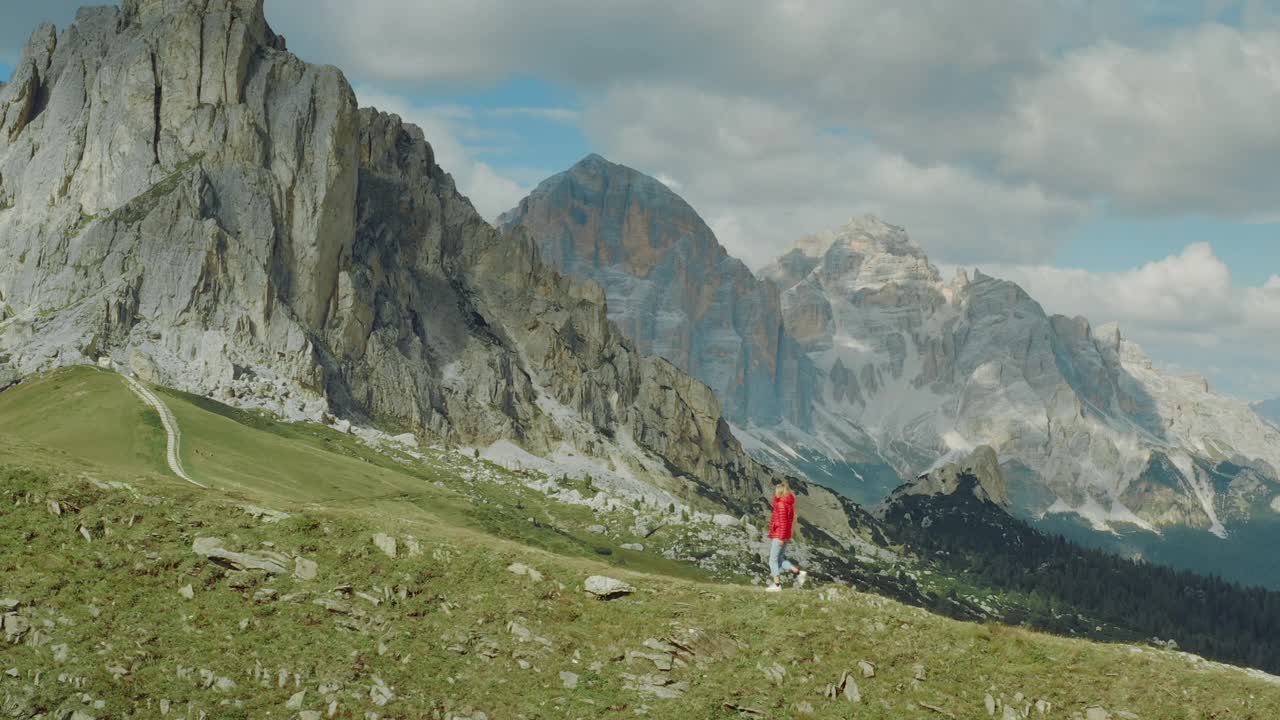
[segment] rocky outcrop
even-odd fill
[[[712,391],[662,359],[646,357],[610,323],[600,287],[563,277],[540,261],[537,245],[520,229],[502,234],[484,222],[439,166],[421,130],[373,109],[359,110],[345,77],[335,68],[312,66],[291,55],[264,19],[261,0],[130,0],[121,6],[85,9],[61,35],[42,27],[29,44],[13,82],[0,91],[0,245],[0,360],[21,374],[107,355],[148,380],[244,405],[267,407],[298,419],[340,414],[449,441],[482,444],[509,438],[536,452],[564,449],[590,455],[678,494],[742,511],[760,504],[774,474],[748,457],[730,433]],[[834,537],[852,537],[856,511],[827,491],[813,487],[804,495],[810,517]]]
[[[990,445],[1001,457],[1013,506],[1023,513],[1073,512],[1101,527],[1117,522],[1157,527],[1183,525],[1226,533],[1225,522],[1279,491],[1280,434],[1239,402],[1214,394],[1202,378],[1172,376],[1160,370],[1113,325],[1094,329],[1087,320],[1047,314],[1020,286],[978,272],[945,281],[903,229],[864,216],[835,231],[805,238],[762,274],[784,285],[783,310],[788,329],[822,373],[813,431],[780,438],[792,448],[852,447],[850,426],[870,434],[877,451],[902,473],[916,475],[942,457],[967,453],[979,445]]]
[[[965,493],[981,502],[990,503],[1005,510],[1010,509],[1012,505],[1008,492],[1008,487],[995,451],[988,446],[981,446],[967,457],[954,462],[944,463],[895,490],[873,513],[883,517],[887,508],[899,503],[904,496],[942,497]]]
[[[592,154],[568,170],[546,180],[498,222],[506,228],[523,228],[535,239],[544,258],[565,273],[598,281],[608,298],[609,316],[641,352],[659,355],[710,386],[720,400],[727,418],[738,423],[773,424],[783,418],[807,428],[812,367],[783,329],[779,292],[773,284],[758,280],[742,262],[729,255],[694,209],[658,180]]]

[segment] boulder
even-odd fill
[[[376,533],[372,539],[374,544],[385,554],[390,558],[394,559],[397,555],[397,542],[395,538],[384,533]]]
[[[282,575],[290,573],[288,567],[294,564],[287,556],[273,552],[261,552],[255,553],[229,551],[224,546],[224,542],[221,538],[200,536],[193,541],[192,549],[196,554],[201,555],[227,568],[240,572],[256,571],[274,575]]]
[[[635,589],[632,585],[616,579],[605,576],[591,576],[584,582],[584,590],[600,599],[607,600],[634,593]]]
[[[303,581],[315,580],[318,575],[318,564],[314,561],[298,556],[294,557],[294,569],[293,576],[297,579]]]

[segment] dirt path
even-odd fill
[[[190,477],[185,471],[181,463],[180,450],[181,433],[176,418],[164,402],[150,390],[131,376],[121,374],[132,390],[136,394],[146,403],[157,411],[167,436],[167,463],[172,472],[185,481],[202,488],[209,488]]]

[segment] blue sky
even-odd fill
[[[994,268],[1026,285],[1051,311],[1119,321],[1163,363],[1203,371],[1228,391],[1246,397],[1280,396],[1280,309],[1280,238],[1280,136],[1273,127],[1280,110],[1280,4],[1271,0],[1085,0],[924,2],[890,8],[873,0],[749,0],[692,4],[675,0],[605,4],[558,0],[535,4],[503,0],[367,0],[356,15],[337,0],[267,0],[268,18],[303,58],[342,66],[360,98],[423,126],[439,160],[489,218],[513,205],[541,179],[594,152],[659,177],[697,208],[729,250],[757,268],[783,252],[796,238],[870,211],[906,228],[940,265]],[[0,76],[7,76],[27,33],[40,16],[65,25],[76,2],[52,0],[8,11],[0,34]],[[1169,317],[1151,317],[1153,307],[1180,308]]]

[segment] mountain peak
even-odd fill
[[[929,472],[921,475],[895,492],[888,502],[901,495],[929,495],[933,496],[952,495],[962,491],[971,491],[976,498],[1007,508],[1011,506],[1007,483],[1000,466],[997,454],[991,446],[983,445],[976,448],[968,455],[953,462],[942,464]]]

